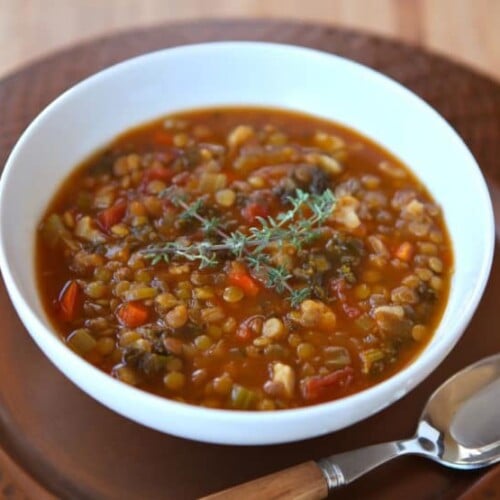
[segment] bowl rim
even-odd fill
[[[42,110],[23,132],[9,155],[0,179],[0,266],[9,295],[21,320],[32,337],[53,364],[85,392],[106,405],[105,397],[100,398],[80,385],[70,374],[53,360],[61,356],[68,357],[75,370],[87,373],[106,387],[106,394],[119,391],[128,399],[149,408],[160,405],[180,418],[184,416],[206,422],[228,423],[244,425],[251,422],[272,423],[278,427],[281,423],[291,422],[307,414],[308,418],[337,409],[352,401],[367,402],[375,390],[401,390],[402,381],[407,383],[398,399],[418,385],[442,362],[458,341],[476,310],[486,286],[494,254],[495,235],[493,211],[488,190],[480,169],[465,143],[441,115],[418,96],[398,82],[371,68],[341,56],[305,47],[285,44],[245,41],[225,41],[192,44],[159,50],[128,59],[99,71],[66,90]],[[433,350],[429,349],[432,339],[418,355],[402,369],[383,381],[362,391],[340,399],[304,407],[267,412],[215,409],[179,402],[155,395],[125,384],[104,373],[69,349],[61,340],[54,328],[49,329],[42,320],[45,311],[36,312],[30,308],[21,293],[17,278],[12,272],[5,251],[5,242],[8,235],[2,214],[6,213],[4,192],[8,189],[10,176],[13,175],[18,154],[29,141],[32,134],[57,107],[62,106],[68,96],[76,96],[90,85],[98,84],[101,79],[110,77],[124,69],[175,53],[234,50],[282,51],[286,53],[302,54],[316,58],[327,58],[362,72],[366,78],[384,84],[426,110],[428,114],[452,132],[450,136],[477,169],[477,187],[488,208],[487,213],[482,214],[488,230],[480,264],[473,288],[458,329],[454,334],[437,340]],[[195,437],[201,441],[231,444],[270,444],[292,441],[321,435],[332,431],[308,431],[295,438],[274,440],[267,439],[259,441],[258,436],[244,436],[238,441]],[[168,431],[135,418],[113,405],[113,410],[146,426],[183,437],[193,438],[193,434]],[[395,401],[391,400],[367,415],[355,416],[349,426],[379,411]],[[72,169],[67,169],[66,177]],[[130,124],[129,128],[138,125]]]

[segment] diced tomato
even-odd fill
[[[99,223],[103,229],[108,230],[114,225],[119,223],[125,215],[127,207],[127,202],[122,199],[117,201],[114,205],[100,212],[97,217]]]
[[[169,133],[163,130],[158,130],[153,134],[152,138],[152,142],[156,145],[158,145],[169,146],[173,144],[173,136]]]
[[[192,173],[188,172],[181,172],[173,177],[172,180],[172,184],[174,184],[180,186],[184,186],[190,178]]]
[[[242,323],[238,329],[237,328],[236,335],[237,339],[245,343],[249,342],[253,339],[254,335],[250,327],[244,323],[243,324]]]
[[[338,297],[339,301],[341,302],[342,308],[347,317],[354,319],[360,316],[362,311],[358,308],[350,304],[348,300],[347,291],[347,284],[344,278],[337,278],[330,281],[330,288],[334,294]]]
[[[144,174],[143,180],[143,184],[146,185],[153,180],[159,180],[167,183],[171,180],[175,173],[170,169],[161,165],[154,165],[146,170]]]
[[[253,297],[257,295],[260,291],[260,287],[258,283],[248,272],[244,265],[238,263],[233,265],[229,271],[228,280],[232,285],[240,287],[244,292],[248,296]]]
[[[255,202],[251,202],[246,205],[242,210],[242,215],[247,221],[251,223],[255,221],[257,217],[266,217],[270,214],[268,208],[264,205]]]
[[[340,301],[345,302],[347,299],[345,292],[346,288],[346,283],[345,279],[341,278],[335,278],[330,281],[330,287],[333,293],[337,296]]]
[[[258,335],[255,326],[255,321],[262,321],[264,317],[258,316],[251,316],[241,323],[238,328],[235,335],[237,339],[244,343],[249,343],[254,338]]]
[[[354,319],[360,316],[362,311],[358,308],[349,304],[345,301],[342,306],[344,312],[350,319]]]
[[[146,306],[139,302],[128,302],[120,307],[117,313],[118,318],[121,323],[126,326],[131,328],[135,328],[140,326],[144,324],[148,321],[149,317],[149,310]]]
[[[304,399],[309,400],[314,400],[319,398],[324,395],[325,392],[344,388],[351,384],[353,379],[354,371],[349,365],[347,367],[337,370],[325,376],[311,376],[304,380],[301,385],[301,389]]]
[[[160,162],[164,165],[168,165],[170,163],[179,156],[179,151],[173,148],[168,148],[168,149],[161,151],[154,152],[153,159]]]
[[[58,300],[61,316],[64,321],[72,321],[76,317],[80,304],[80,299],[81,291],[79,286],[76,281],[68,281],[63,288],[61,292]]]

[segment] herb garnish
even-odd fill
[[[309,286],[294,289],[288,281],[293,277],[284,266],[273,266],[268,254],[262,253],[271,246],[281,247],[286,241],[299,250],[321,235],[321,227],[333,210],[336,200],[331,190],[327,189],[320,194],[311,194],[297,189],[294,196],[287,197],[292,206],[290,210],[280,213],[275,217],[257,217],[260,226],[250,227],[247,235],[238,230],[228,234],[221,229],[219,219],[215,217],[209,218],[199,214],[204,202],[200,199],[190,205],[172,190],[166,190],[165,195],[176,205],[184,210],[179,217],[184,220],[195,219],[201,223],[203,231],[208,235],[219,235],[221,242],[213,243],[207,241],[187,243],[174,241],[150,246],[143,251],[144,256],[152,261],[153,265],[163,261],[168,263],[174,257],[198,262],[200,269],[217,265],[220,261],[217,255],[221,252],[231,252],[235,257],[244,261],[254,273],[264,278],[266,287],[274,289],[279,293],[288,292],[293,308],[312,294]]]

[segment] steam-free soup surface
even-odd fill
[[[420,352],[432,336],[445,307],[452,268],[452,253],[441,211],[422,184],[393,156],[366,138],[339,125],[301,114],[269,109],[233,108],[202,110],[178,114],[128,131],[79,167],[59,189],[43,217],[37,237],[38,283],[46,310],[65,343],[91,363],[125,383],[171,399],[216,408],[255,410],[285,409],[334,400],[370,387],[404,368]]]

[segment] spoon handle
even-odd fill
[[[201,500],[228,500],[237,498],[242,500],[268,498],[283,500],[289,499],[316,500],[326,498],[332,489],[349,483],[378,466],[392,459],[402,455],[422,452],[419,442],[415,439],[397,441],[370,446],[324,458],[317,462],[309,461],[301,464],[207,496]]]
[[[199,500],[230,500],[239,499],[243,500],[256,499],[264,499],[283,500],[287,499],[314,500],[319,500],[327,497],[329,489],[327,479],[316,462],[309,461],[277,472],[204,497]]]
[[[327,480],[329,491],[337,487],[348,484],[377,467],[397,457],[407,454],[416,453],[416,445],[418,448],[418,443],[413,439],[410,440],[382,443],[334,455],[318,460],[318,464]]]

